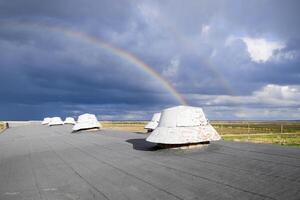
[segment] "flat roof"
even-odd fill
[[[146,134],[140,134],[106,130],[91,132],[81,132],[71,134],[71,125],[49,127],[35,124],[7,129],[0,136],[0,199],[113,199],[211,199],[300,199],[300,148],[284,147],[273,145],[218,141],[212,143],[207,147],[199,149],[182,150],[168,149],[161,150],[151,143],[145,141]]]

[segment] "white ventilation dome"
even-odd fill
[[[100,123],[98,121],[95,115],[86,113],[88,114],[86,114],[80,115],[76,124],[74,125],[73,130],[74,131],[84,130],[89,129],[93,129],[95,128],[100,129],[102,127]]]
[[[46,125],[50,122],[51,118],[47,117],[43,119],[42,124],[42,125]]]
[[[205,142],[219,140],[221,139],[220,135],[216,131],[208,122],[204,114],[202,109],[198,107],[182,106],[178,106],[163,110],[160,121],[158,126],[151,134],[146,140],[150,142],[162,144],[185,144]]]
[[[76,124],[76,123],[74,119],[75,118],[69,117],[67,117],[64,122],[64,124],[74,124],[72,125]]]
[[[49,123],[48,124],[49,126],[62,125],[63,125],[63,122],[61,118],[59,117],[55,117],[51,118]]]
[[[155,113],[152,118],[150,122],[145,126],[145,129],[149,130],[147,131],[152,131],[157,128],[159,121],[160,121],[161,113]]]

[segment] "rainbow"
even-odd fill
[[[120,48],[113,46],[110,44],[101,40],[97,37],[98,38],[94,37],[82,32],[66,30],[64,29],[60,29],[61,31],[67,35],[85,40],[94,44],[108,51],[113,54],[118,56],[138,67],[144,71],[151,76],[155,78],[160,81],[169,92],[177,99],[180,104],[187,105],[187,101],[185,99],[176,89],[171,83],[151,67],[145,63],[140,59],[131,53],[127,52],[124,50]]]
[[[184,105],[188,105],[186,100],[176,89],[172,84],[155,70],[136,56],[124,50],[102,40],[98,37],[92,36],[84,32],[76,31],[71,30],[64,27],[60,27],[43,24],[31,23],[18,23],[14,23],[9,25],[20,26],[27,26],[31,28],[35,27],[42,28],[52,31],[62,33],[66,36],[73,37],[92,44],[104,49],[112,54],[117,56],[123,59],[137,67],[156,79],[161,83],[164,87],[180,104]]]

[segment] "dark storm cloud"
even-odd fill
[[[22,96],[22,103],[35,103],[51,101],[65,102],[70,103],[74,102],[79,103],[83,102],[88,103],[107,103],[111,101],[118,103],[130,103],[147,104],[157,102],[160,95],[163,96],[155,86],[158,86],[153,82],[151,78],[124,63],[120,64],[121,60],[111,56],[104,52],[96,53],[92,52],[100,50],[92,47],[79,46],[66,44],[67,47],[59,50],[46,48],[36,47],[36,45],[26,44],[20,48],[20,47],[9,50],[9,47],[3,48],[3,56],[16,59],[9,59],[3,66],[1,75],[1,79],[11,86],[2,85],[2,90],[8,94],[0,101],[19,101],[18,96]],[[130,75],[136,75],[134,80],[130,80]],[[74,48],[81,48],[81,50],[71,50]],[[152,84],[153,87],[146,86]],[[142,81],[145,85],[140,84]],[[31,55],[39,55],[38,57]],[[154,90],[155,94],[151,94]],[[159,98],[163,101],[163,97]]]
[[[43,20],[51,22],[51,21],[64,24],[73,23],[77,25],[86,21],[87,20],[91,20],[91,23],[97,23],[101,24],[100,27],[113,27],[114,30],[120,30],[123,28],[122,24],[126,24],[131,16],[132,8],[131,1],[113,1],[109,0],[95,1],[91,1],[87,2],[82,0],[65,0],[61,1],[59,0],[47,1],[43,2],[38,0],[30,0],[25,2],[21,0],[9,1],[1,0],[0,15],[2,19],[31,20],[36,20],[41,21]]]
[[[293,91],[290,87],[300,84],[300,71],[299,66],[300,40],[299,1],[187,1],[129,1],[103,0],[99,1],[67,0],[42,1],[34,0],[24,1],[20,0],[10,1],[0,0],[0,90],[3,95],[0,99],[0,118],[20,119],[31,118],[40,118],[46,115],[76,115],[83,112],[94,112],[111,119],[119,119],[147,118],[153,112],[178,103],[164,88],[160,82],[129,62],[93,44],[75,37],[68,36],[61,31],[54,31],[45,27],[60,27],[74,31],[80,31],[98,38],[123,49],[137,56],[167,79],[184,95],[192,105],[207,106],[208,115],[222,117],[225,112],[228,118],[238,118],[246,115],[235,108],[240,105],[252,109],[262,109],[258,101],[243,104],[243,100],[240,96],[255,96],[259,92],[271,95],[284,86],[289,85],[288,94]],[[246,37],[263,39],[285,45],[283,48],[275,50],[266,62],[255,62],[251,57],[247,44],[242,40]],[[217,95],[231,95],[238,96],[234,102],[226,102]],[[270,105],[278,111],[268,118],[281,117],[279,107],[275,108],[270,100]],[[255,112],[250,112],[249,116],[255,117]],[[271,84],[279,86],[274,87],[266,87]],[[268,107],[267,101],[264,106]]]

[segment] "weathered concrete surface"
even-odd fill
[[[39,125],[28,125],[28,126],[10,128],[0,135],[0,200],[13,199],[45,199],[49,200],[72,199],[200,199],[300,199],[300,149],[266,145],[226,142],[222,141],[214,142],[207,148],[195,150],[158,150],[153,144],[145,142],[146,135],[119,132],[105,131],[90,132],[71,134],[71,126],[61,126],[51,127]]]
[[[42,122],[40,121],[6,121],[9,125],[9,127],[16,127],[28,125],[33,124],[39,124]]]

